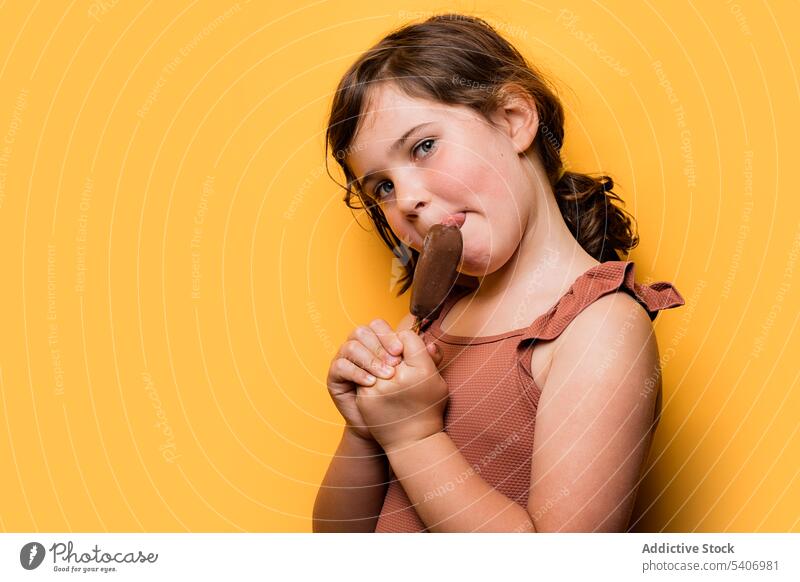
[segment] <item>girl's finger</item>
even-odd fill
[[[343,356],[348,360],[368,373],[381,378],[391,378],[394,374],[394,368],[384,363],[371,351],[361,342],[357,340],[349,340],[343,348]]]
[[[377,334],[371,327],[362,325],[354,329],[349,336],[347,340],[359,342],[369,350],[373,355],[379,359],[385,359],[386,352]]]
[[[335,380],[339,382],[343,381],[367,386],[374,384],[376,378],[347,358],[339,358],[335,367]]]
[[[396,333],[386,321],[382,319],[376,319],[371,322],[369,326],[380,342],[380,349],[376,353],[384,360],[393,365],[399,364],[403,346]]]
[[[431,343],[427,345],[428,351],[436,366],[438,367],[441,362],[443,355],[441,351],[435,343]]]
[[[430,360],[430,353],[423,339],[411,330],[403,330],[398,333],[399,338],[403,344],[403,360],[406,365],[412,367],[424,367]]]

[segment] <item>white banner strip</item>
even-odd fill
[[[316,579],[330,581],[489,580],[507,580],[520,576],[532,580],[612,579],[617,580],[717,580],[800,581],[800,534],[352,534],[152,534],[51,533],[45,534],[0,534],[0,580],[100,579],[105,580],[178,580],[187,578],[239,580],[297,580]]]

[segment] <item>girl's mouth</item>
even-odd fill
[[[464,212],[460,212],[455,214],[449,215],[443,218],[440,222],[440,224],[452,226],[455,226],[459,228],[464,224],[466,217]]]

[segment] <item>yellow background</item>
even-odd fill
[[[394,297],[391,256],[374,234],[358,225],[325,172],[323,148],[325,115],[338,79],[355,57],[390,29],[434,11],[458,11],[482,16],[559,82],[568,116],[565,156],[573,170],[609,173],[638,224],[642,241],[632,254],[639,282],[672,281],[685,297],[686,307],[662,313],[655,323],[664,367],[664,415],[634,516],[637,531],[800,531],[798,340],[800,225],[797,180],[800,85],[798,74],[797,3],[748,0],[709,2],[350,2],[139,2],[0,2],[0,239],[4,265],[0,297],[0,514],[2,531],[310,531],[313,499],[339,438],[342,421],[326,395],[325,378],[330,359],[351,328],[381,316],[395,325],[407,310],[408,296]]]

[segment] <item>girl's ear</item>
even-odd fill
[[[514,83],[510,83],[498,89],[501,93],[498,106],[490,116],[492,121],[498,129],[508,136],[514,145],[516,153],[520,154],[526,151],[532,144],[538,131],[539,119],[535,101],[522,87]]]

